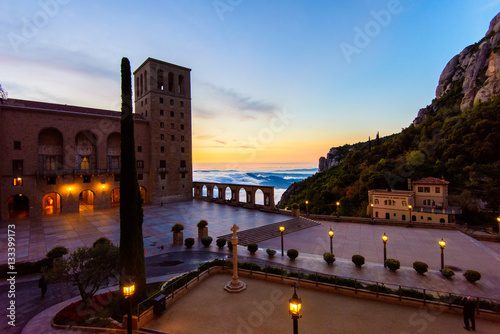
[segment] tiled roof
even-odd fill
[[[45,110],[66,112],[79,113],[102,116],[121,117],[121,112],[117,111],[84,107],[51,103],[35,101],[24,100],[14,99],[9,99],[4,101],[2,105],[30,109]],[[134,113],[134,119],[139,119],[146,120],[142,115]]]
[[[415,184],[419,184],[438,185],[445,185],[449,184],[449,182],[442,179],[440,179],[432,177],[427,177],[413,182],[411,183]]]

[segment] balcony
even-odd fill
[[[47,177],[55,176],[59,176],[67,174],[73,174],[73,171],[71,170],[56,169],[50,170],[42,169],[38,169],[37,172],[37,176],[40,177],[49,176]]]
[[[74,172],[75,175],[83,175],[96,174],[100,174],[100,170],[98,169],[75,169]]]
[[[179,170],[180,173],[187,173],[188,171],[187,167],[180,167]]]
[[[169,168],[164,167],[160,167],[159,169],[158,167],[158,172],[161,173],[167,173],[169,172]]]
[[[107,174],[120,174],[120,168],[109,168],[106,170]]]

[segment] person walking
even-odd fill
[[[39,288],[41,289],[42,297],[43,298],[47,290],[47,280],[43,274],[42,277],[39,279],[38,284]]]
[[[463,313],[465,329],[469,331],[470,331],[471,328],[474,332],[475,330],[475,305],[471,297],[470,296],[466,298],[464,297]]]

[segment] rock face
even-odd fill
[[[479,101],[487,101],[492,97],[500,93],[500,13],[491,21],[489,29],[485,37],[479,42],[473,45],[466,47],[462,52],[451,59],[441,74],[436,92],[436,98],[440,99],[457,85],[461,86],[464,95],[460,105],[462,111]]]

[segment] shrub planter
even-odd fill
[[[467,280],[468,281],[472,283],[476,282],[476,281],[480,280],[481,276],[482,275],[478,272],[473,270],[467,270],[463,275]]]
[[[198,229],[198,239],[209,236],[208,235],[208,230],[207,226],[208,224],[206,220],[200,220],[197,225]]]
[[[186,247],[187,248],[191,248],[194,244],[195,243],[194,238],[186,238],[184,242],[184,244]]]
[[[299,217],[300,215],[300,208],[298,204],[297,203],[293,203],[292,206],[292,216],[295,217]]]
[[[248,251],[252,254],[256,254],[255,253],[258,249],[258,244],[254,243],[252,243],[247,246]]]
[[[183,244],[183,232],[184,226],[181,224],[177,223],[172,226],[171,230],[173,233],[173,244],[176,245],[182,246]]]
[[[353,255],[352,257],[352,261],[356,266],[357,267],[361,267],[365,262],[365,258],[363,256],[359,255]]]
[[[291,259],[289,260],[294,260],[298,257],[299,253],[296,249],[290,249],[288,250],[287,251],[287,256]]]
[[[205,246],[203,247],[208,248],[212,242],[213,240],[213,238],[209,236],[208,236],[201,238],[201,243]]]
[[[455,274],[453,270],[449,268],[443,268],[441,271],[442,275],[447,278],[451,278]]]
[[[387,267],[390,271],[395,272],[400,268],[400,261],[393,259],[387,259],[386,262],[385,261]]]
[[[323,257],[325,261],[326,261],[328,265],[332,264],[335,260],[335,257],[333,253],[327,252],[325,253],[324,253]]]
[[[266,253],[267,253],[269,257],[272,257],[276,254],[276,250],[271,249],[267,248],[269,249],[266,249]]]
[[[58,268],[61,262],[63,255],[69,254],[68,253],[68,249],[65,247],[61,246],[57,246],[53,248],[46,254],[47,258],[51,259],[52,264],[52,268]]]
[[[226,240],[224,238],[220,238],[216,240],[216,244],[219,249],[222,249],[226,244]]]
[[[424,275],[428,270],[428,266],[426,263],[418,261],[417,261],[413,263],[413,267],[416,271],[419,274]]]
[[[227,243],[227,246],[230,251],[232,251],[233,247],[232,242],[231,244],[231,240],[230,239]]]

